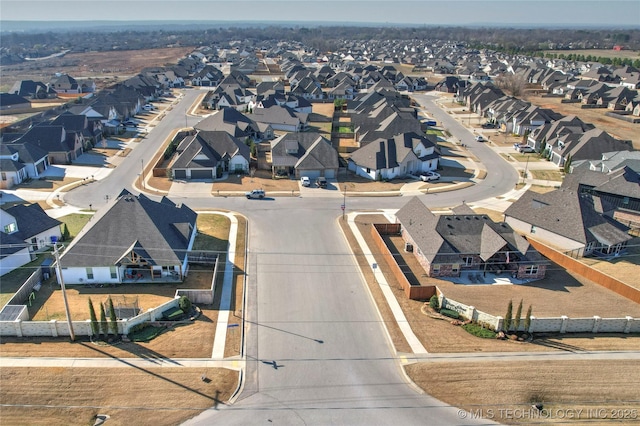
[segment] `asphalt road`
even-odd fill
[[[194,426],[217,423],[228,425],[275,424],[330,424],[369,425],[476,424],[474,420],[460,418],[456,409],[418,392],[408,384],[396,359],[354,259],[336,222],[341,216],[341,198],[280,198],[268,200],[247,200],[243,198],[208,197],[196,199],[172,199],[188,203],[191,208],[222,208],[243,213],[249,218],[249,249],[247,266],[246,347],[247,366],[243,389],[237,402],[231,406],[209,410],[187,423]],[[187,90],[185,98],[170,112],[108,178],[66,194],[65,199],[69,204],[85,207],[91,202],[95,206],[105,202],[104,195],[116,196],[124,188],[129,188],[139,172],[142,158],[149,158],[172,129],[184,126],[185,110],[199,94],[194,90]],[[452,193],[429,194],[423,196],[429,206],[452,206],[463,200],[471,201],[501,194],[513,188],[518,175],[488,148],[478,144],[473,151],[492,170],[485,181],[476,186]],[[347,210],[398,208],[408,201],[400,197],[385,198],[347,198]],[[446,114],[442,118],[434,111],[456,137],[472,140],[472,135]],[[426,108],[433,108],[429,96],[424,97]],[[188,116],[190,126],[195,118]]]

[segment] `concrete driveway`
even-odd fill
[[[184,181],[178,180],[173,182],[167,196],[171,198],[190,197],[207,197],[211,196],[212,186],[213,185],[211,181]]]

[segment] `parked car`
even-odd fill
[[[533,148],[525,145],[526,146],[520,146],[519,148],[519,152],[522,153],[534,153],[535,151]]]
[[[519,151],[520,147],[520,144],[518,143],[514,143],[513,146],[516,151]]]
[[[485,140],[483,136],[481,135],[477,135],[475,138],[476,141],[479,142],[484,142]]]
[[[128,120],[122,123],[122,124],[127,127],[138,127],[138,123],[135,122],[131,120]]]
[[[247,199],[263,199],[265,196],[265,191],[261,189],[255,189],[253,190],[245,193]]]
[[[422,121],[422,123],[428,126],[436,126],[437,124],[438,123],[434,120],[430,119],[426,119]]]
[[[440,174],[437,173],[432,171],[427,171],[420,175],[420,179],[425,182],[433,180],[437,180],[440,178]]]
[[[147,111],[150,111],[155,109],[155,106],[151,104],[145,104],[142,108]]]
[[[492,129],[496,127],[496,124],[494,123],[489,122],[482,124],[482,128],[487,129]]]
[[[309,177],[305,176],[304,176],[300,178],[301,185],[304,187],[309,187],[311,183]]]
[[[316,186],[319,188],[326,188],[328,183],[327,182],[326,178],[322,177],[318,177],[316,180]]]

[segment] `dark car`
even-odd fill
[[[489,129],[495,128],[496,126],[496,124],[494,123],[489,122],[482,124],[482,128]]]
[[[315,182],[317,187],[320,188],[326,188],[327,186],[327,182],[326,178],[322,177],[318,177]]]

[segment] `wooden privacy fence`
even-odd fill
[[[537,240],[528,237],[528,240],[536,250],[546,257],[569,271],[576,273],[584,277],[637,303],[640,303],[640,290],[633,287],[613,277],[595,269],[552,248]]]
[[[385,243],[381,235],[400,235],[400,224],[374,224],[371,228],[371,235],[375,245],[389,267],[391,272],[402,288],[405,294],[409,299],[416,300],[427,300],[436,293],[436,287],[432,285],[427,286],[419,285],[411,285],[392,254]]]

